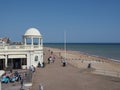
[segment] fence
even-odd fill
[[[25,79],[24,83],[32,83],[32,73],[34,73],[29,70],[27,70],[25,74]]]
[[[21,86],[20,90],[24,90],[29,89],[32,85],[32,74],[33,72],[29,70],[28,70],[24,72],[23,82],[21,79]]]

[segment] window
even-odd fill
[[[27,65],[27,60],[26,59],[22,59],[22,65]]]
[[[38,56],[35,56],[35,61],[38,61]]]

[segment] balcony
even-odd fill
[[[0,51],[5,50],[3,51],[8,50],[33,50],[38,49],[42,49],[44,48],[40,45],[0,45]]]

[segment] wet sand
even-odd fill
[[[102,67],[107,65],[106,63],[110,63],[108,65],[107,67],[112,67],[112,71],[114,66],[115,66],[114,70],[115,69],[116,71],[116,66],[117,67],[120,65],[115,62],[111,62],[102,60],[102,61],[97,59],[93,57],[92,56],[88,56],[81,54],[81,55],[76,52],[73,52],[69,51],[70,54],[67,54],[68,59],[68,63],[66,67],[62,67],[60,56],[64,56],[64,51],[57,49],[48,48],[44,48],[44,60],[46,64],[45,68],[37,68],[36,71],[33,76],[33,86],[30,88],[33,90],[39,90],[39,85],[42,84],[44,88],[44,90],[120,90],[120,78],[112,77],[111,76],[107,76],[96,74],[90,73],[95,71],[94,70],[94,69],[87,69],[88,58],[90,61],[90,57],[91,57],[91,60],[94,60],[95,65],[92,63],[92,67],[95,68],[95,67],[100,68],[102,64],[103,66]],[[53,52],[56,57],[55,63],[47,64],[47,58],[49,57],[50,53],[50,51],[54,51]],[[82,60],[86,60],[87,61],[82,61]],[[96,64],[95,62],[96,60],[97,62]],[[80,62],[80,64],[77,63]],[[105,65],[103,65],[104,62]],[[114,65],[111,64],[115,63],[114,64]],[[81,64],[84,63],[83,65]],[[101,65],[98,65],[99,64]]]

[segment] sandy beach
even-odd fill
[[[67,62],[71,64],[72,65],[73,65],[78,68],[82,68],[84,69],[89,65],[87,64],[91,63],[92,68],[96,69],[91,73],[106,75],[111,76],[120,77],[120,68],[119,70],[120,66],[120,62],[114,61],[110,59],[97,56],[90,55],[82,53],[75,51],[68,51],[67,50],[66,55]],[[53,48],[47,48],[47,49],[52,51],[55,52],[56,55],[60,57],[65,57],[65,53],[64,50]]]

